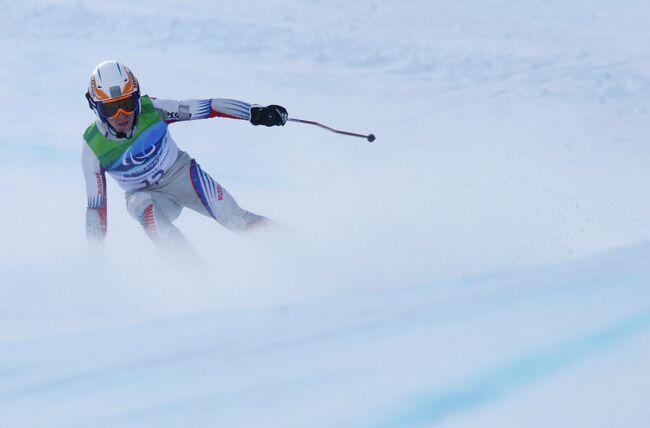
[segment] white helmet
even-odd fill
[[[135,124],[140,112],[140,90],[138,81],[128,67],[116,61],[110,60],[101,63],[96,67],[91,76],[86,95],[90,108],[94,110],[99,119],[109,126],[108,119],[117,115],[121,111],[126,114],[135,114]]]

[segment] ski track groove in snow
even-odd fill
[[[399,412],[378,423],[369,426],[380,428],[393,428],[422,426],[436,424],[457,414],[468,412],[497,400],[502,399],[533,383],[539,382],[588,358],[600,353],[611,351],[631,337],[645,333],[650,329],[650,311],[619,321],[589,335],[575,338],[547,349],[525,355],[504,363],[492,369],[474,374],[461,383],[438,390],[419,393],[413,398],[401,406]]]

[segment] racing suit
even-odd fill
[[[185,240],[181,233],[172,223],[186,207],[212,218],[230,230],[241,231],[268,222],[266,218],[243,209],[226,190],[201,169],[198,163],[186,153],[180,150],[168,131],[169,124],[181,121],[218,117],[246,120],[250,119],[251,105],[245,102],[228,99],[165,100],[144,96],[140,98],[140,113],[129,138],[118,138],[105,123],[97,120],[85,131],[82,152],[82,163],[87,192],[86,231],[89,238],[103,239],[107,231],[107,213],[106,172],[126,191],[127,211],[138,220],[150,238],[159,244]]]

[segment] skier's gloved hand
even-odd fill
[[[270,105],[266,107],[256,106],[251,107],[251,115],[250,122],[254,125],[264,125],[268,127],[273,126],[284,126],[288,118],[288,112],[284,107],[277,105]]]
[[[105,208],[95,209],[88,208],[86,211],[86,230],[87,238],[91,241],[100,241],[104,239],[107,233],[106,210]]]

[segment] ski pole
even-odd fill
[[[300,119],[293,118],[289,118],[288,121],[296,122],[301,123],[313,125],[317,126],[335,133],[352,136],[364,138],[369,142],[374,142],[375,138],[374,134],[369,134],[367,135],[338,130],[332,128],[319,123],[318,122]]]

